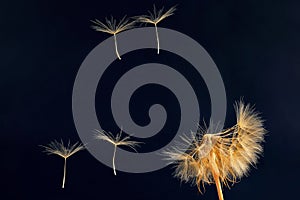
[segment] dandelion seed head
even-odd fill
[[[251,165],[256,165],[259,156],[262,152],[262,148],[261,143],[266,132],[263,126],[263,122],[259,115],[251,105],[245,105],[241,100],[235,104],[235,108],[237,117],[237,123],[233,127],[214,133],[210,130],[219,130],[217,129],[203,129],[202,127],[200,132],[192,134],[187,139],[187,136],[181,138],[184,144],[190,145],[189,149],[182,146],[176,146],[163,153],[167,156],[167,160],[172,161],[176,168],[175,171],[175,177],[178,177],[182,181],[197,185],[199,192],[205,184],[210,184],[215,183],[215,175],[225,186],[229,187],[229,182],[234,183],[239,179],[248,174]]]

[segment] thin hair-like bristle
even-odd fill
[[[112,133],[104,131],[105,130],[99,131],[100,130],[95,130],[96,136],[95,134],[95,138],[99,140],[103,140],[108,142],[114,145],[119,146],[127,146],[131,148],[135,151],[136,151],[135,147],[140,146],[138,145],[142,142],[138,142],[136,141],[130,140],[130,136],[126,136],[122,138],[122,131],[120,131],[115,137]]]
[[[149,15],[144,15],[133,17],[139,22],[144,23],[157,24],[166,18],[173,15],[176,10],[176,6],[174,6],[169,9],[165,12],[163,7],[159,10],[156,9],[155,5],[153,5],[153,12],[149,11],[148,10]]]
[[[44,152],[50,155],[50,154],[54,154],[64,158],[67,158],[71,156],[81,150],[85,149],[85,146],[82,144],[78,142],[77,142],[72,145],[71,145],[69,140],[67,144],[68,145],[64,145],[64,143],[62,140],[59,142],[56,140],[55,140],[51,142],[46,146],[42,145],[39,145],[45,149]]]
[[[95,24],[90,27],[96,30],[96,31],[103,32],[110,34],[116,34],[126,30],[134,28],[134,26],[136,22],[134,21],[129,21],[129,20],[125,15],[117,24],[117,20],[112,17],[110,19],[106,18],[105,19],[105,23],[104,23],[97,19],[90,21]]]

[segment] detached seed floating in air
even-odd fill
[[[116,175],[115,159],[117,147],[120,146],[127,146],[136,151],[135,147],[140,146],[138,145],[142,142],[133,141],[129,140],[131,136],[127,136],[123,138],[121,138],[122,131],[121,131],[114,137],[112,133],[103,131],[96,130],[96,139],[103,140],[108,142],[114,145],[114,149],[113,156],[112,160],[113,168],[114,175]]]
[[[160,47],[159,36],[158,31],[157,24],[166,18],[174,14],[175,9],[176,11],[176,6],[171,7],[171,8],[164,13],[163,14],[164,8],[162,8],[158,11],[157,12],[156,8],[154,4],[153,12],[148,11],[149,15],[143,15],[135,17],[136,18],[138,22],[145,23],[153,24],[155,27],[156,34],[157,46],[157,54],[159,54]]]
[[[70,145],[70,141],[69,141],[67,146],[66,147],[61,139],[61,142],[57,142],[56,140],[46,146],[40,145],[41,147],[45,148],[45,152],[50,155],[50,154],[54,154],[64,158],[64,171],[63,176],[62,187],[63,189],[65,185],[66,173],[66,166],[67,158],[68,158],[79,151],[85,149],[84,145],[78,142],[72,145]]]
[[[91,23],[92,22],[96,25],[92,25],[92,28],[96,30],[96,31],[103,32],[110,34],[114,36],[115,50],[117,56],[121,61],[121,58],[119,54],[117,41],[117,37],[116,35],[121,32],[126,30],[131,29],[134,27],[135,21],[133,21],[129,22],[129,19],[125,18],[127,17],[125,16],[119,21],[118,25],[116,20],[112,16],[110,20],[106,18],[105,20],[106,22],[106,24],[105,24],[100,21],[96,19],[93,21],[92,19]]]

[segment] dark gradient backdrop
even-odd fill
[[[173,29],[186,34],[199,42],[209,53],[216,63],[223,77],[228,99],[227,126],[234,124],[234,113],[232,104],[242,96],[247,102],[254,103],[266,121],[266,127],[269,132],[264,146],[265,152],[256,169],[252,169],[249,177],[244,178],[230,190],[224,189],[225,200],[270,199],[296,199],[299,188],[300,147],[299,122],[300,34],[300,1],[259,0],[231,1],[202,0],[186,1],[114,1],[53,1],[12,1],[0,2],[1,109],[0,113],[1,159],[0,199],[110,199],[114,200],[127,199],[137,200],[170,199],[217,199],[217,194],[214,186],[208,186],[204,195],[198,194],[196,188],[179,182],[171,176],[173,169],[169,167],[148,174],[130,174],[119,172],[116,178],[110,169],[99,162],[86,151],[77,154],[69,159],[66,187],[63,191],[60,187],[62,175],[63,160],[55,156],[46,156],[38,146],[60,138],[79,141],[73,122],[71,105],[72,89],[76,74],[83,60],[91,50],[109,36],[90,29],[90,20],[96,18],[100,19],[112,15],[119,18],[126,14],[130,16],[141,14],[152,8],[153,3],[159,6],[169,7],[178,3],[178,10],[175,15],[162,22],[161,26]],[[164,105],[169,100],[168,110],[175,125],[166,127],[170,132],[176,131],[178,119],[178,103],[172,94],[162,87],[156,86],[146,86],[134,95],[131,112],[137,123],[146,124],[147,120],[143,101],[148,105],[159,101],[160,96]],[[200,93],[201,118],[210,118],[209,98],[203,81],[193,73],[185,63],[170,61],[170,65],[182,64],[191,80],[200,84],[193,87]],[[150,52],[134,52],[123,57],[124,66],[129,67],[131,62],[142,63],[154,59],[158,62],[169,62],[163,56],[157,57],[154,50]],[[151,140],[144,150],[162,147],[171,137],[167,134],[158,140]],[[106,129],[117,130],[110,118],[102,118],[101,122]],[[107,72],[117,75],[122,73],[122,63],[116,62],[114,69]],[[103,107],[101,100],[97,92],[97,110]],[[143,93],[150,94],[146,99]],[[106,84],[110,87],[108,76]],[[167,52],[161,53],[167,56]]]

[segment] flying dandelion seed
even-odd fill
[[[176,11],[176,6],[171,7],[171,8],[164,13],[163,14],[164,8],[161,8],[158,12],[155,6],[154,4],[153,13],[149,11],[148,10],[149,15],[143,15],[135,17],[136,20],[142,23],[147,23],[154,24],[156,33],[157,47],[157,54],[159,54],[160,47],[159,36],[158,31],[157,24],[166,18],[174,14],[175,9]]]
[[[115,160],[117,146],[127,146],[137,152],[135,148],[142,142],[140,142],[129,140],[131,136],[121,137],[122,131],[122,130],[114,137],[112,133],[103,131],[95,130],[96,134],[96,139],[103,140],[108,142],[114,145],[114,149],[112,161],[113,165],[113,169],[114,175],[116,175]]]
[[[70,141],[69,141],[67,146],[66,147],[61,139],[61,142],[57,142],[56,140],[46,146],[40,145],[41,147],[45,148],[45,151],[48,155],[53,154],[57,155],[63,158],[64,158],[64,170],[62,186],[63,189],[65,185],[66,173],[66,164],[67,158],[68,158],[76,153],[81,150],[85,149],[84,145],[78,142],[72,145],[70,145]]]
[[[237,182],[237,180],[248,174],[251,165],[256,165],[259,156],[263,151],[261,144],[264,140],[264,136],[266,132],[263,126],[263,121],[256,111],[248,104],[247,106],[241,101],[235,104],[237,122],[235,126],[216,133],[212,133],[208,130],[202,130],[201,135],[199,135],[192,133],[190,137],[182,137],[183,143],[163,153],[169,158],[166,159],[172,161],[176,165],[175,176],[185,182],[189,182],[197,185],[199,191],[201,194],[201,185],[204,189],[204,184],[216,184],[219,200],[223,200],[223,197],[221,184],[228,187],[230,182],[233,184]],[[184,146],[188,148],[183,149]]]
[[[97,31],[107,33],[113,35],[114,37],[115,51],[117,56],[121,61],[121,58],[119,54],[118,49],[117,39],[116,35],[121,32],[127,30],[134,28],[135,21],[133,21],[129,22],[129,18],[128,20],[125,15],[117,24],[117,20],[115,19],[111,16],[111,18],[110,20],[106,18],[105,20],[106,22],[106,24],[105,24],[100,21],[96,19],[94,20],[96,21],[91,20],[95,25],[90,26]]]

